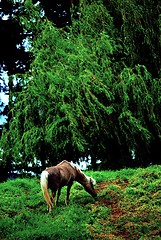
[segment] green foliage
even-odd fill
[[[30,238],[37,239],[50,239],[54,237],[56,239],[83,239],[88,237],[84,222],[88,221],[88,214],[86,217],[86,210],[80,209],[79,205],[74,204],[69,207],[65,207],[63,203],[62,207],[55,209],[50,215],[46,213],[46,209],[38,181],[29,179],[17,179],[15,180],[6,182],[0,185],[3,196],[1,199],[1,223],[0,227],[2,236],[3,237],[7,236],[8,239],[26,239]]]
[[[89,239],[141,239],[160,239],[160,215],[161,211],[160,204],[160,191],[161,167],[156,165],[146,168],[130,169],[125,169],[118,171],[87,172],[88,176],[92,175],[97,180],[96,190],[99,197],[95,200],[77,183],[71,188],[70,205],[65,207],[66,188],[62,189],[59,206],[54,206],[52,212],[48,213],[46,209],[46,204],[43,198],[40,186],[38,179],[22,179],[10,180],[0,184],[0,227],[1,239],[34,239],[60,239],[64,240]]]
[[[161,143],[160,133],[161,125],[160,115],[161,91],[161,82],[159,78],[160,55],[159,57],[160,42],[158,38],[160,22],[156,7],[154,16],[151,11],[154,2],[146,1],[146,2],[114,0],[107,4],[100,1],[81,1],[79,6],[80,16],[79,20],[73,20],[73,26],[69,29],[56,29],[51,22],[40,17],[39,9],[29,0],[25,2],[26,11],[21,21],[25,31],[35,32],[31,50],[34,57],[29,71],[22,76],[17,76],[21,78],[22,91],[14,94],[10,97],[12,118],[10,122],[8,132],[4,129],[1,141],[2,148],[6,151],[3,157],[4,166],[8,161],[20,162],[25,165],[37,158],[45,165],[45,160],[48,160],[48,164],[55,164],[62,159],[78,160],[78,157],[91,155],[95,159],[101,159],[103,168],[115,168],[146,165],[152,161],[160,163],[160,154],[158,150]],[[135,151],[136,159],[132,160],[131,151]],[[159,6],[158,0],[155,5]]]

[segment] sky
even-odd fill
[[[7,72],[3,72],[0,77],[0,87],[1,85],[0,92],[0,111],[4,111],[3,110],[6,104],[7,105],[8,103],[9,95],[4,92],[3,93],[4,81],[5,79],[5,82],[8,86],[8,77]],[[6,121],[6,116],[0,115],[0,125],[4,124]],[[3,102],[3,107],[2,105]]]

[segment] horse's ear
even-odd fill
[[[91,177],[90,179],[90,184],[92,189],[94,189],[93,183]]]
[[[90,182],[91,184],[96,185],[96,180],[90,177]]]

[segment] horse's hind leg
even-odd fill
[[[52,205],[47,205],[47,211],[51,212],[52,210]]]
[[[54,198],[56,194],[56,190],[52,190],[52,194],[51,198],[52,204],[54,202]]]
[[[53,205],[54,204],[50,203],[48,204],[47,205],[47,211],[51,212],[52,210]],[[52,202],[52,197],[51,200]]]
[[[58,205],[58,201],[61,193],[61,188],[58,189],[58,190],[56,202],[56,205]]]

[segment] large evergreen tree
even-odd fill
[[[33,41],[31,50],[34,58],[29,71],[20,76],[22,91],[14,94],[11,98],[13,104],[11,109],[12,117],[8,131],[4,130],[1,142],[4,150],[3,159],[12,156],[13,161],[21,162],[25,166],[36,157],[45,165],[47,159],[49,164],[54,164],[63,159],[76,160],[80,157],[91,155],[93,166],[95,166],[96,159],[101,159],[103,168],[116,168],[149,164],[150,162],[159,163],[161,158],[159,148],[161,143],[160,134],[161,127],[160,116],[161,87],[160,78],[160,57],[158,52],[160,48],[160,40],[158,35],[160,23],[159,12],[155,11],[155,18],[150,11],[152,6],[150,1],[139,3],[134,0],[129,1],[113,0],[108,4],[98,1],[80,1],[79,11],[80,15],[79,20],[73,20],[72,25],[69,29],[58,29],[47,19],[40,18],[39,13],[30,1],[26,1],[26,15],[22,20],[25,29],[36,33]],[[131,156],[131,151],[135,152],[135,160]],[[147,19],[148,11],[150,19]],[[154,38],[150,36],[151,31]]]

